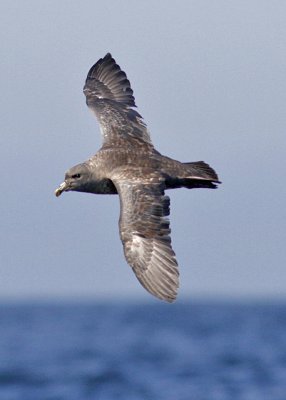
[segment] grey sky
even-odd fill
[[[180,299],[201,296],[261,296],[265,298],[286,296],[285,244],[286,240],[286,190],[285,186],[286,122],[286,1],[182,1],[178,2],[152,1],[2,1],[0,6],[1,54],[1,164],[0,289],[0,297],[122,297],[131,296],[145,299],[149,296],[139,284],[125,261],[118,233],[119,202],[116,196],[107,197],[76,193],[65,194],[58,199],[52,193],[62,180],[66,169],[86,159],[101,146],[98,123],[85,105],[82,88],[87,73],[92,64],[109,51],[127,74],[135,93],[136,103],[150,130],[153,142],[160,152],[182,161],[204,160],[217,170],[223,184],[217,191],[197,190],[179,190],[170,192],[172,240],[180,267],[181,279]]]

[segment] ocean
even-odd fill
[[[0,309],[0,400],[189,400],[286,400],[286,303],[266,304],[213,302],[179,303],[170,305],[161,303],[137,304],[130,301],[119,303],[13,304],[1,304]]]

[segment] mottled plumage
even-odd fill
[[[127,261],[132,268],[141,284],[152,294],[161,299],[171,302],[176,298],[179,281],[179,273],[174,251],[171,246],[170,229],[168,216],[170,212],[170,198],[164,194],[166,189],[172,189],[181,187],[192,188],[216,188],[216,183],[220,183],[214,170],[202,161],[197,162],[183,163],[164,156],[154,149],[149,134],[140,114],[135,109],[135,101],[129,80],[109,53],[104,58],[99,60],[90,70],[85,83],[84,90],[88,107],[94,112],[99,122],[103,140],[102,148],[88,160],[68,170],[64,181],[54,193],[58,196],[64,191],[78,191],[99,194],[119,194],[121,210],[119,223],[120,235],[124,248],[124,253]]]

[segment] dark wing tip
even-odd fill
[[[107,53],[104,57],[99,59],[90,69],[87,75],[87,81],[89,78],[91,79],[96,77],[98,73],[98,71],[103,64],[105,64],[105,67],[108,63],[110,65],[115,64],[115,61],[112,56],[111,53]]]
[[[136,107],[132,89],[129,80],[128,80],[125,72],[121,70],[120,66],[116,62],[110,53],[107,53],[104,57],[98,60],[91,68],[88,73],[84,88],[84,92],[87,98],[87,103],[93,100],[102,99],[107,99],[116,101],[130,107]]]

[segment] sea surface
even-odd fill
[[[179,303],[170,305],[161,303],[139,304],[129,302],[124,303],[54,304],[0,304],[0,400],[7,400],[201,400],[286,400],[286,304],[233,304],[220,302],[206,303]]]

